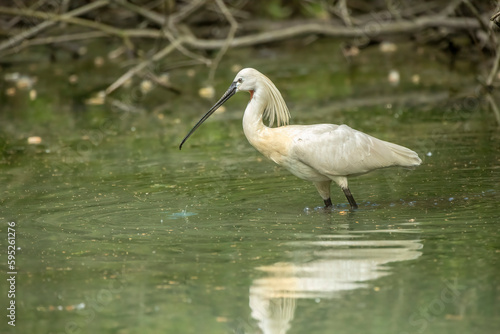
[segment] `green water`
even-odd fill
[[[297,62],[316,57],[298,69],[287,52],[273,49],[274,57],[254,50],[249,65],[259,68],[274,80],[289,103],[294,123],[346,123],[355,128],[415,149],[424,163],[414,170],[386,169],[350,180],[350,187],[361,209],[350,213],[343,193],[332,185],[333,211],[327,212],[318,207],[323,203],[313,186],[266,160],[247,143],[241,129],[241,116],[248,97],[237,95],[227,105],[227,111],[205,123],[179,152],[178,143],[212,103],[198,98],[188,78],[183,96],[168,95],[169,104],[160,112],[124,113],[105,106],[73,111],[65,99],[48,104],[48,97],[31,102],[4,99],[1,133],[2,163],[0,167],[1,201],[0,221],[2,265],[2,333],[468,333],[497,333],[500,326],[500,248],[499,231],[500,137],[494,117],[481,97],[470,94],[425,105],[414,101],[474,83],[474,68],[465,62],[450,71],[446,64],[432,65],[415,55],[402,71],[402,83],[395,88],[385,83],[386,69],[406,63],[408,56],[375,58],[369,54],[347,67],[338,54],[333,62],[328,44],[318,43],[311,52],[296,50]],[[16,327],[7,325],[7,222],[16,222]],[[244,51],[236,51],[223,62],[217,80],[217,96],[226,89],[234,75],[227,69]],[[390,101],[368,106],[338,107],[337,100],[358,103],[369,95]],[[28,145],[25,138],[36,135],[43,139],[40,145]],[[416,95],[409,102],[389,103],[408,93]],[[422,82],[415,86],[409,79],[412,73],[420,73]],[[172,73],[181,79],[184,70]]]

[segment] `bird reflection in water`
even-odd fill
[[[391,262],[406,261],[418,258],[421,254],[420,250],[423,246],[419,240],[346,240],[346,237],[356,238],[356,235],[343,235],[339,241],[337,236],[324,236],[323,240],[293,243],[294,251],[303,254],[294,254],[294,258],[310,258],[310,254],[316,259],[302,263],[282,262],[256,268],[260,271],[265,273],[265,277],[254,280],[249,291],[249,304],[252,311],[251,316],[257,321],[260,328],[264,334],[285,334],[290,328],[295,314],[297,298],[308,299],[334,298],[339,297],[341,292],[368,287],[368,282],[390,274],[384,265]]]

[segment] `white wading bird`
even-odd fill
[[[299,178],[313,182],[324,201],[326,207],[332,206],[330,195],[330,187],[331,181],[335,181],[342,189],[352,209],[357,209],[357,205],[348,187],[347,177],[361,175],[376,169],[393,166],[411,167],[420,165],[421,161],[416,152],[402,146],[383,141],[344,125],[327,124],[307,125],[288,125],[290,116],[289,111],[281,94],[272,81],[255,69],[245,68],[238,73],[227,91],[220,99],[200,120],[186,136],[180,144],[179,149],[194,131],[225,102],[238,91],[249,91],[250,99],[243,117],[243,127],[245,135],[252,146],[264,155],[279,165],[283,166]],[[278,127],[273,128],[266,126],[263,122],[263,118],[267,118],[271,127],[276,119]]]

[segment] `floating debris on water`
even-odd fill
[[[414,74],[411,78],[412,83],[416,84],[417,86],[420,82],[420,76],[418,74]]]
[[[396,86],[399,84],[400,80],[400,75],[398,71],[396,70],[391,70],[388,75],[388,80],[391,85]]]
[[[145,79],[140,84],[140,90],[142,94],[146,94],[150,92],[154,87],[154,86],[151,80]]]
[[[32,145],[36,145],[41,144],[42,140],[43,139],[39,136],[30,136],[32,137],[28,137],[27,140],[28,144]]]
[[[37,95],[37,91],[35,89],[31,89],[29,92],[29,94],[30,100],[34,101],[36,99]]]
[[[194,216],[198,214],[193,212],[188,212],[184,210],[180,212],[177,212],[169,214],[167,218],[170,219],[179,219]]]
[[[198,94],[199,92],[199,96],[206,99],[212,99],[215,95],[215,91],[214,87],[210,86],[208,86],[206,87],[200,88]]]
[[[14,72],[12,73],[8,73],[4,75],[4,80],[8,82],[13,82],[18,89],[23,90],[27,89],[31,89],[37,81],[37,77],[28,76],[28,75],[21,74],[18,72]]]
[[[392,42],[385,41],[380,44],[379,48],[382,53],[392,53],[396,51],[397,51],[397,46],[396,44]]]
[[[91,97],[85,100],[85,104],[90,105],[102,105],[104,104],[106,99],[106,95],[104,91],[99,91]]]
[[[94,58],[94,63],[95,67],[102,67],[104,65],[105,61],[103,57],[101,56],[97,56],[99,57]]]

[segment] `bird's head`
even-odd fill
[[[236,76],[232,83],[228,89],[224,94],[214,105],[198,122],[190,131],[185,137],[178,148],[181,149],[184,143],[199,126],[230,98],[236,93],[240,91],[249,91],[252,98],[254,92],[256,88],[259,77],[263,76],[261,73],[254,69],[250,68],[245,68],[240,71]]]
[[[245,68],[240,71],[236,76],[233,82],[236,88],[236,92],[243,91],[247,91],[251,92],[251,93],[255,91],[257,84],[259,78],[263,76],[260,72],[252,68]]]

